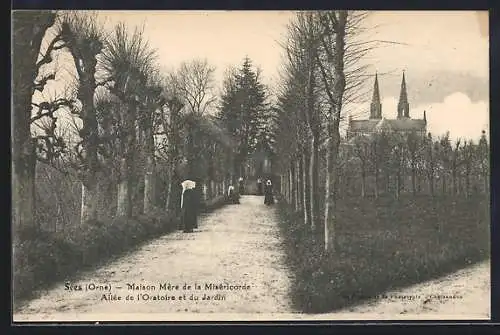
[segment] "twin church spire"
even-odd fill
[[[382,117],[382,107],[380,99],[380,94],[378,80],[378,75],[376,72],[375,76],[375,80],[373,92],[372,101],[370,107],[370,119],[381,119]]]
[[[409,111],[409,105],[404,70],[403,72],[399,100],[397,109],[398,113],[397,119],[410,118]],[[382,105],[380,99],[380,92],[378,80],[378,75],[376,72],[372,100],[370,107],[370,119],[382,119]]]

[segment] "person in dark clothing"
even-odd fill
[[[257,180],[257,193],[259,196],[263,195],[263,185],[262,180],[263,179],[259,178]]]
[[[242,195],[244,194],[244,181],[242,177],[240,177],[238,182],[239,184],[239,194]]]
[[[274,204],[273,189],[273,188],[271,180],[267,180],[264,191],[265,195],[264,204],[269,205],[270,205]]]
[[[185,180],[182,184],[183,189],[181,197],[181,204],[182,220],[183,232],[188,233],[193,232],[193,228],[197,228],[198,202],[198,193],[196,187],[196,183],[190,180]]]
[[[230,203],[235,204],[239,204],[239,196],[236,192],[234,186],[230,185],[228,188],[227,197],[230,202]]]

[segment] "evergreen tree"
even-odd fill
[[[224,84],[219,113],[219,118],[224,125],[228,130],[236,139],[238,144],[237,149],[236,158],[234,162],[234,174],[242,174],[242,167],[249,155],[260,149],[264,149],[269,147],[269,141],[272,137],[272,123],[270,119],[271,109],[268,108],[266,90],[265,85],[261,83],[258,70],[253,69],[251,60],[246,56],[240,69],[226,78]]]

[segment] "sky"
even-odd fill
[[[483,129],[489,129],[489,49],[487,12],[463,11],[372,11],[365,23],[369,29],[364,37],[368,40],[383,40],[397,43],[385,43],[371,52],[366,61],[371,75],[378,71],[384,117],[391,118],[395,116],[402,71],[406,75],[411,117],[420,118],[426,109],[429,131],[438,136],[449,130],[452,138],[463,137],[477,139]],[[279,79],[279,70],[282,65],[283,50],[280,45],[286,36],[287,25],[295,13],[288,11],[100,11],[99,15],[108,30],[120,20],[130,27],[144,25],[144,33],[152,48],[156,49],[159,64],[163,68],[175,68],[183,61],[199,58],[206,58],[210,64],[216,67],[215,77],[219,88],[225,70],[230,66],[239,66],[246,55],[262,70],[264,83],[274,88]],[[368,109],[374,77],[366,76],[367,96],[351,106],[355,117],[363,117]]]

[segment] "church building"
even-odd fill
[[[399,100],[397,108],[397,119],[387,119],[382,116],[382,107],[377,74],[375,74],[375,80],[373,94],[370,109],[370,115],[369,119],[359,120],[354,120],[350,115],[347,133],[347,138],[351,138],[360,135],[370,135],[379,132],[385,132],[389,133],[396,132],[405,135],[413,132],[422,137],[426,136],[427,124],[426,115],[424,110],[423,119],[411,119],[409,111],[409,105],[405,78],[405,74],[403,71]]]

